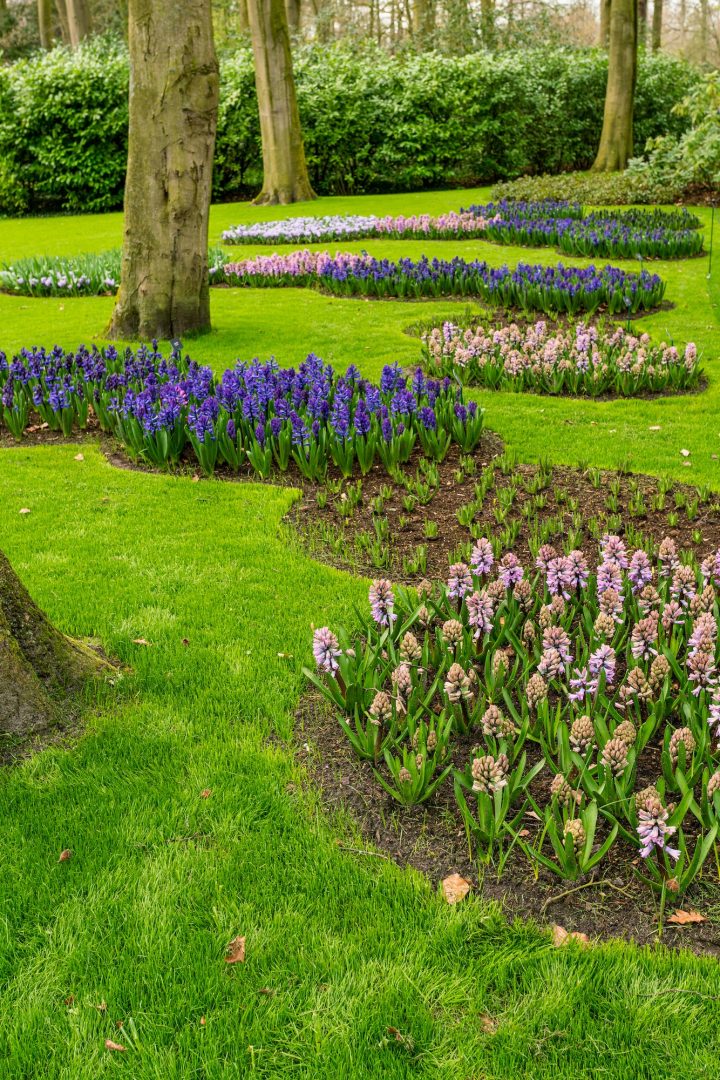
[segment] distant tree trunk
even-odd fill
[[[60,27],[62,40],[65,45],[70,45],[70,35],[66,5],[65,0],[55,0],[55,6],[57,11]]]
[[[125,193],[125,214],[121,285],[108,333],[110,337],[130,339],[174,338],[210,329],[208,266],[208,224],[218,104],[218,65],[213,42],[211,0],[129,0],[129,45],[131,66],[128,159]]]
[[[291,35],[295,36],[299,33],[301,17],[301,0],[285,0],[285,5],[289,31]]]
[[[89,35],[91,27],[90,9],[86,0],[65,0],[69,35],[71,47],[76,48]]]
[[[38,0],[37,7],[38,25],[41,49],[48,50],[53,46],[53,39],[52,0]]]
[[[248,10],[253,49],[263,157],[263,189],[255,200],[255,204],[287,204],[316,198],[308,177],[294,81],[287,19],[283,0],[248,0]]]
[[[82,643],[73,641],[56,630],[30,597],[4,555],[0,552],[0,734],[15,737],[30,735],[58,721],[67,711],[67,696],[79,689],[86,679],[111,669],[106,661]]]
[[[638,47],[644,47],[647,42],[647,33],[648,21],[647,17],[648,9],[648,0],[637,0],[638,26]]]
[[[610,30],[608,75],[602,132],[597,156],[593,166],[594,171],[617,171],[625,168],[633,150],[633,117],[637,62],[637,0],[612,0]]]
[[[708,0],[700,0],[700,60],[703,64],[707,63],[708,57],[709,31],[709,9]]]
[[[663,0],[653,0],[653,10],[652,31],[651,46],[653,52],[660,51],[662,44]]]
[[[488,49],[492,49],[495,44],[495,0],[481,0],[481,33],[483,46]]]
[[[611,0],[600,0],[600,20],[599,43],[602,48],[607,48],[609,42],[610,20]]]
[[[434,0],[413,0],[411,7],[412,29],[413,36],[423,45],[431,43],[435,32],[436,14]]]

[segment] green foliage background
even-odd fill
[[[434,53],[392,57],[378,48],[337,45],[298,48],[295,60],[298,97],[312,183],[318,193],[340,195],[465,186],[532,173],[588,168],[593,159],[600,133],[607,67],[607,55],[596,49],[537,49],[450,57]],[[128,62],[125,46],[111,38],[95,39],[74,53],[62,48],[0,68],[0,214],[92,211],[118,208],[122,203],[126,154]],[[216,199],[246,196],[260,189],[262,168],[260,139],[251,52],[245,47],[223,59],[214,195]],[[689,120],[671,111],[699,78],[687,63],[662,55],[644,55],[640,60],[635,119],[636,152],[641,152],[649,138],[684,132]]]

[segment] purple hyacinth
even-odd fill
[[[389,627],[397,617],[394,611],[394,595],[391,583],[384,578],[373,581],[369,591],[369,600],[373,619],[380,627]]]
[[[554,547],[548,544],[546,544],[541,546],[538,551],[535,566],[546,575],[547,571],[549,562],[557,558],[557,553]]]
[[[640,853],[643,858],[648,858],[654,850],[664,852],[675,861],[679,858],[680,850],[667,846],[667,839],[676,832],[676,827],[667,825],[668,811],[662,807],[654,810],[639,810],[637,831],[641,844],[641,849]]]
[[[599,594],[611,589],[618,593],[622,593],[622,574],[621,569],[618,563],[614,561],[604,561],[598,566],[597,573],[597,590]]]
[[[574,669],[573,675],[569,681],[569,685],[568,700],[576,702],[582,702],[586,696],[590,697],[594,695],[597,690],[598,682],[589,675],[587,667]]]
[[[546,584],[550,595],[561,595],[565,599],[569,599],[574,586],[575,577],[572,566],[568,558],[563,555],[550,560],[547,565]]]
[[[524,573],[523,569],[516,556],[511,552],[505,555],[501,560],[498,575],[506,589],[511,588],[523,579]]]
[[[494,556],[492,546],[488,539],[484,537],[479,539],[472,550],[470,564],[472,570],[477,576],[481,576],[489,574],[494,564]]]
[[[631,584],[633,593],[641,592],[644,587],[652,582],[653,573],[651,564],[647,554],[643,549],[638,549],[632,555],[629,566],[628,577]]]
[[[465,596],[472,592],[473,587],[472,578],[469,570],[466,564],[462,563],[452,564],[449,571],[448,586],[448,595],[450,598],[462,601]]]
[[[469,626],[475,630],[474,637],[477,641],[482,634],[489,634],[493,629],[494,605],[492,599],[484,592],[476,592],[467,598],[466,602]]]
[[[597,676],[604,672],[605,676],[605,683],[608,687],[612,686],[615,678],[616,664],[616,657],[615,650],[609,645],[603,644],[590,655],[588,667],[592,675]]]
[[[562,657],[559,651],[555,648],[551,647],[544,651],[538,665],[538,672],[542,677],[547,679],[558,678],[564,674],[564,666]]]
[[[604,563],[613,563],[621,569],[626,569],[628,566],[627,551],[624,543],[618,535],[606,534],[602,539],[600,546]]]
[[[581,590],[585,588],[587,584],[589,573],[589,569],[587,561],[583,552],[577,549],[570,552],[566,559],[566,572],[573,588],[577,590]]]
[[[341,655],[338,639],[328,627],[323,627],[315,630],[313,637],[313,653],[318,668],[327,673],[333,673],[338,670],[337,656]]]

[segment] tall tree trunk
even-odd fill
[[[296,36],[299,32],[300,28],[301,14],[301,0],[285,0],[285,6],[289,32],[292,36]]]
[[[255,204],[287,204],[315,198],[308,175],[301,130],[293,73],[289,34],[284,0],[248,0],[248,10],[254,57],[255,74],[263,154],[263,189],[255,200]]]
[[[593,166],[594,171],[615,171],[624,169],[633,150],[633,118],[637,60],[637,0],[612,0],[610,30],[608,75],[602,132],[597,156]]]
[[[600,18],[599,43],[602,48],[607,48],[609,43],[611,0],[600,0]]]
[[[419,40],[421,44],[427,44],[431,42],[435,31],[436,14],[434,0],[413,0],[411,9],[412,19],[412,35]]]
[[[662,44],[663,0],[653,0],[653,10],[651,47],[653,52],[660,51]]]
[[[130,339],[174,338],[210,329],[208,266],[208,225],[219,88],[218,65],[213,42],[211,0],[129,0],[129,42],[131,69],[128,159],[125,193],[124,241],[120,290],[108,333],[110,337]]]
[[[709,31],[709,7],[708,0],[700,0],[700,60],[703,64],[707,63],[708,57]]]
[[[648,0],[637,0],[638,34],[638,47],[643,47],[647,45],[648,11]]]
[[[52,17],[53,13],[52,4],[52,0],[38,0],[37,7],[38,25],[41,48],[48,50],[53,46],[53,22]]]
[[[71,46],[75,48],[89,35],[91,28],[90,12],[87,0],[65,0],[69,35]]]
[[[495,44],[495,0],[481,0],[481,29],[482,43],[485,48],[491,50]]]
[[[65,0],[55,0],[55,6],[57,11],[62,40],[65,45],[70,45],[70,35],[66,5]]]
[[[0,552],[0,735],[15,737],[30,735],[59,720],[67,710],[67,697],[79,689],[89,677],[110,670],[110,665],[89,648],[66,637],[54,628],[26,591],[4,555]]]

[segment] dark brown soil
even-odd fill
[[[526,857],[516,849],[510,855],[499,878],[496,866],[479,864],[470,857],[466,836],[449,777],[425,804],[408,808],[402,807],[381,789],[370,764],[357,758],[327,702],[315,691],[305,694],[296,713],[295,755],[319,790],[325,807],[332,812],[347,812],[362,834],[361,843],[348,830],[339,844],[356,858],[387,858],[422,872],[437,887],[450,874],[460,873],[484,899],[499,902],[509,916],[521,916],[586,934],[591,939],[621,938],[643,944],[657,939],[659,915],[656,897],[635,875],[636,853],[619,839],[593,873],[575,882],[567,882],[541,868],[537,880]],[[661,934],[665,945],[687,947],[700,954],[720,956],[720,890],[711,856],[706,864],[702,881],[694,884],[677,905],[668,900],[665,918],[677,907],[701,911],[707,921],[680,927],[666,921]],[[456,737],[450,751],[455,766],[464,767],[478,738],[471,736]],[[551,772],[544,770],[530,788],[541,803],[547,802]],[[531,838],[537,828],[537,820],[530,811],[525,820]],[[638,776],[638,787],[656,775],[649,767],[646,778]]]
[[[572,547],[581,548],[592,559],[597,556],[598,538],[608,530],[624,536],[634,545],[647,538],[656,543],[670,535],[679,546],[703,556],[720,547],[720,495],[677,484],[667,485],[663,509],[652,509],[659,504],[661,482],[651,477],[608,471],[555,466],[545,472],[540,491],[527,491],[540,485],[542,470],[538,465],[514,464],[501,454],[502,444],[498,437],[486,432],[475,455],[476,473],[461,480],[456,473],[462,456],[454,446],[438,469],[440,482],[429,503],[407,510],[402,501],[407,493],[401,485],[393,483],[381,467],[376,467],[362,481],[362,500],[350,517],[346,516],[346,486],[322,508],[317,503],[318,487],[305,487],[302,499],[291,509],[289,520],[310,542],[316,555],[375,577],[381,572],[406,583],[424,577],[445,577],[450,563],[469,553],[460,549],[474,542],[469,527],[458,524],[457,511],[472,500],[483,469],[495,463],[494,481],[472,523],[476,534],[497,537],[503,527],[517,527],[517,536],[509,546],[525,563],[531,560],[530,543],[548,542],[562,547],[573,533]],[[388,539],[379,549],[365,550],[366,536],[376,537],[375,518],[386,517]],[[504,493],[519,482],[516,498],[501,525],[497,520]],[[423,545],[426,549],[426,565],[415,571],[408,565]],[[373,503],[382,490],[391,493],[380,516],[373,511]],[[538,498],[545,501],[525,517],[522,510]],[[437,538],[426,537],[427,521],[437,526]],[[419,455],[405,468],[412,476],[418,467]],[[676,500],[690,504],[692,520],[684,506],[676,510]],[[548,534],[540,536],[544,525]]]

